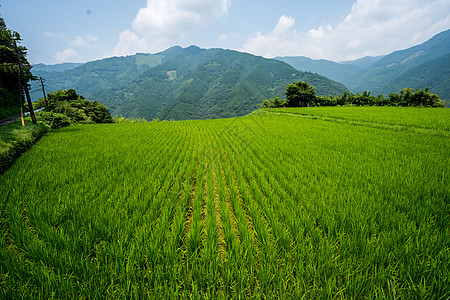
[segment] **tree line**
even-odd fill
[[[428,87],[421,89],[404,88],[398,93],[391,93],[388,98],[383,95],[373,96],[370,91],[365,91],[360,94],[354,94],[349,91],[345,91],[344,93],[339,95],[321,96],[316,95],[315,87],[305,82],[294,82],[286,87],[286,99],[279,99],[278,97],[268,100],[263,100],[262,108],[281,107],[285,106],[294,107],[323,106],[342,106],[346,105],[353,106],[394,106],[435,107],[445,107],[445,103],[438,95],[431,92]]]

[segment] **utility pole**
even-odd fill
[[[23,103],[22,99],[21,84],[20,76],[19,75],[18,80],[19,93],[20,105],[20,114],[21,118],[22,126],[25,127],[23,111]]]
[[[47,101],[46,95],[44,87],[44,83],[43,83],[44,81],[42,77],[39,77],[40,79],[41,84],[44,97],[45,101],[45,105],[46,107],[48,106]]]
[[[30,111],[31,119],[32,117],[32,121],[35,125],[37,123],[32,104],[30,95],[27,87],[27,83],[24,76],[22,64],[19,53],[17,47],[16,42],[14,39],[13,44],[16,54],[17,58],[19,67],[21,80],[23,89],[24,89],[27,100],[28,106]]]

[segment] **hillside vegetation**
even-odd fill
[[[433,60],[442,58],[446,55],[450,54],[450,30],[448,30],[434,36],[434,37],[422,44],[403,50],[394,52],[384,57],[359,73],[350,77],[342,82],[348,86],[350,90],[357,92],[361,92],[365,90],[370,90],[375,94],[396,91],[403,88],[423,88],[428,85],[431,90],[440,85],[449,72],[448,63],[444,65],[437,65]],[[435,73],[434,78],[441,77],[436,82],[430,81],[424,87],[422,80],[414,80],[426,76],[421,72],[425,68],[432,68],[431,73]],[[450,94],[444,93],[439,95],[442,99],[450,100]],[[416,76],[406,75],[404,73],[414,70]],[[396,78],[407,76],[411,79],[404,81]],[[402,85],[392,85],[396,82]],[[390,85],[390,88],[384,87],[384,85]]]
[[[386,95],[390,93],[395,92],[395,88],[399,86],[410,87],[414,86],[414,87],[422,89],[428,86],[433,88],[433,92],[439,95],[443,95],[442,97],[447,100],[450,100],[450,53],[448,54],[425,63],[413,68],[383,85],[379,90]]]
[[[50,132],[0,178],[0,254],[1,298],[227,298],[343,298],[347,299],[390,298],[406,299],[427,298],[445,299],[449,297],[450,273],[449,231],[450,159],[448,155],[450,111],[445,109],[377,107],[329,107],[268,110],[259,110],[248,116],[230,119],[73,126]]]
[[[310,72],[319,74],[327,77],[331,79],[339,82],[343,82],[347,78],[360,72],[363,68],[353,64],[349,64],[339,63],[323,59],[319,60],[315,60],[305,57],[299,56],[294,57],[276,57],[275,59],[285,62],[289,64],[298,70]]]
[[[429,40],[419,45],[378,57],[365,57],[353,61],[335,62],[324,60],[314,60],[304,57],[281,57],[275,58],[291,64],[295,68],[302,71],[308,71],[325,76],[342,83],[348,87],[351,92],[358,93],[369,90],[374,95],[382,94],[386,96],[393,92],[397,92],[405,88],[423,89],[427,86],[445,100],[450,100],[450,93],[448,80],[450,72],[449,60],[450,50],[450,29],[436,35]]]
[[[263,99],[277,96],[282,98],[286,85],[295,81],[306,81],[315,86],[318,94],[326,96],[343,93],[347,88],[341,84],[319,75],[299,71],[285,63],[234,51],[219,49],[202,49],[192,46],[187,48],[173,47],[157,54],[140,54],[133,56],[112,58],[88,63],[64,72],[51,72],[44,74],[50,89],[64,89],[73,88],[89,99],[95,99],[110,109],[111,113],[133,118],[143,117],[149,120],[156,118],[169,120],[218,118],[244,115],[256,109],[256,105]]]

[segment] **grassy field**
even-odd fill
[[[450,163],[449,148],[450,110],[351,108],[271,110],[233,119],[74,126],[47,133],[31,150],[23,155],[0,179],[0,286],[1,298],[220,298],[329,298],[447,299],[450,295]],[[438,129],[429,118],[443,124]]]

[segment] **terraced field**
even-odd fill
[[[450,144],[449,133],[450,111],[421,109],[392,110],[388,121],[377,122],[376,111],[364,107],[329,110],[264,111],[240,118],[216,120],[75,126],[49,133],[0,178],[0,287],[3,298],[39,297],[44,298],[265,298],[422,298],[447,299],[450,295],[450,219]],[[443,123],[444,127],[422,126],[424,117]],[[349,112],[353,122],[342,120]],[[408,117],[412,113],[419,116],[415,121]],[[402,123],[407,118],[409,127]]]

